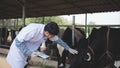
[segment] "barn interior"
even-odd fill
[[[25,18],[36,17],[54,16],[64,15],[81,14],[86,14],[86,17],[88,13],[96,13],[111,12],[120,11],[120,0],[103,0],[105,1],[97,0],[34,0],[36,1],[32,0],[1,0],[0,3],[1,7],[0,5],[1,12],[0,10],[0,21],[1,19],[3,23],[6,18],[10,23],[10,21],[8,19],[16,19],[21,18],[23,23],[22,25],[24,26],[25,24]],[[14,30],[17,29],[15,25],[16,25],[18,24],[14,22],[18,21],[16,20],[14,21],[12,26],[9,26],[9,22],[7,27],[10,27],[12,28],[11,33],[13,35],[13,39],[15,35],[14,34]],[[88,25],[87,24],[87,19],[85,19],[85,26],[80,25],[81,27],[85,27],[85,29]],[[0,26],[3,27],[5,25],[4,22],[3,25]],[[6,32],[6,37],[7,35],[7,30]],[[118,26],[120,25],[116,25],[114,26]],[[74,26],[74,23],[73,24]]]
[[[16,23],[18,18],[21,18],[23,23],[21,24],[24,26],[26,22],[25,23],[25,18],[38,17],[55,16],[64,15],[81,14],[86,14],[86,18],[88,13],[96,13],[113,12],[120,11],[120,0],[101,0],[103,1],[99,0],[0,0],[0,6],[1,4],[0,9],[1,9],[0,12],[0,19],[3,23],[5,21],[3,20],[8,20],[7,23],[8,21],[8,26],[4,26],[5,24],[0,25],[0,28],[4,27],[11,28],[12,28],[11,33],[13,39],[15,36],[15,29],[17,29],[16,26],[17,28],[17,23]],[[3,32],[5,36],[6,37],[7,35],[7,30],[5,29],[1,29],[0,32],[1,36],[0,37],[0,47],[7,48],[9,48],[11,43],[7,43],[6,39],[7,38],[2,39],[3,36],[2,35]],[[94,25],[87,25],[87,20],[85,18],[85,23],[86,25],[80,25],[78,26],[85,27],[86,29],[87,32],[87,27],[90,27]],[[15,22],[13,22],[12,26],[9,26],[9,24],[10,20],[8,19],[16,19]],[[73,29],[75,25],[73,21]],[[115,26],[120,26],[120,25],[112,25]],[[3,31],[4,31],[6,32],[4,33]],[[73,19],[75,18],[74,16]],[[2,42],[3,41],[5,42]]]

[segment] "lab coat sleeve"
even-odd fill
[[[27,28],[23,28],[25,29],[22,29],[19,33],[16,38],[21,42],[23,42],[30,41],[33,37],[34,39],[34,37],[36,34],[37,29],[32,28],[34,29]]]
[[[30,56],[31,56],[32,53],[33,52],[29,50],[24,43],[25,42],[21,42],[17,39],[15,39],[16,46],[19,48],[22,53],[27,55]]]
[[[54,41],[56,41],[59,45],[63,46],[66,50],[69,50],[70,47],[61,39],[57,36],[55,36],[49,40]]]

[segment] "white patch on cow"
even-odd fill
[[[58,44],[57,45],[57,47],[60,55],[61,57],[64,50],[64,47]]]
[[[45,42],[43,42],[40,47],[41,51],[45,51],[43,50],[47,48],[46,47]]]
[[[115,61],[114,65],[115,65],[116,68],[119,68],[120,66],[120,61]]]
[[[60,67],[64,66],[63,65],[62,62],[59,66]]]
[[[91,60],[91,56],[90,53],[87,53],[88,58],[84,60],[89,61]]]

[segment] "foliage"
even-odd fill
[[[52,21],[58,23],[60,25],[68,24],[68,21],[58,16],[52,16],[50,17],[43,17],[31,18],[26,18],[26,25],[30,23],[44,23],[44,24],[48,23]]]
[[[25,21],[25,25],[27,25],[31,23],[41,23],[46,24],[52,21],[57,23],[59,25],[69,25],[70,24],[67,19],[65,19],[59,16],[49,16],[47,17],[36,17],[26,18]],[[11,27],[10,28],[18,30],[22,25],[23,27],[23,23],[22,18],[19,18],[15,19],[7,19],[3,20],[5,19],[1,20],[0,21],[0,26],[7,25],[7,27]]]
[[[51,22],[52,21],[58,23],[58,25],[66,25],[70,24],[67,19],[65,19],[59,16],[50,16],[52,17],[49,16],[47,17],[38,17],[26,18],[25,21],[26,26],[27,25],[31,23],[41,23],[45,24]],[[18,22],[18,26],[24,25],[23,24],[22,18],[17,18],[19,19],[14,20],[16,19],[9,19],[11,22],[12,23],[15,21]],[[2,25],[3,21],[4,20],[0,20],[0,24]],[[5,22],[8,20],[4,21]],[[18,21],[16,21],[16,20],[17,20]]]

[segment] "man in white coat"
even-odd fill
[[[71,53],[73,54],[77,54],[79,52],[71,48],[56,35],[59,33],[59,29],[58,25],[54,22],[49,22],[51,23],[45,24],[47,25],[41,24],[32,23],[22,29],[16,37],[11,45],[9,52],[6,59],[9,64],[10,64],[12,68],[24,68],[27,63],[27,59],[29,56],[36,55],[36,51],[39,47],[41,43],[46,41],[47,39],[47,38],[51,40],[51,41],[55,41],[62,46]]]

